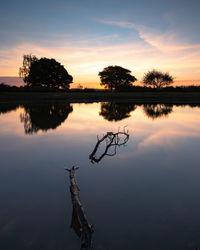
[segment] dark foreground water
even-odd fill
[[[70,186],[69,175],[65,168],[69,168],[74,165],[80,167],[76,173],[77,180],[80,190],[80,198],[89,223],[94,225],[91,249],[102,250],[134,249],[139,250],[179,250],[200,248],[200,107],[181,106],[151,105],[137,106],[133,104],[113,103],[96,103],[92,104],[66,104],[32,105],[28,104],[18,107],[18,105],[0,105],[0,231],[0,250],[22,250],[26,249],[45,250],[69,250],[80,249],[81,240],[78,235],[80,229],[72,214],[72,204],[69,187]],[[109,132],[123,131],[124,126],[130,137],[124,146],[111,146],[104,156],[105,141],[100,144],[92,162],[89,158],[97,142],[97,134],[100,139]],[[120,134],[120,143],[125,138]],[[110,141],[107,137],[107,146]],[[94,159],[99,160],[97,164]]]

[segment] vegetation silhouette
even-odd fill
[[[130,70],[123,68],[119,66],[109,66],[105,68],[104,67],[103,71],[99,72],[99,74],[101,82],[100,84],[111,90],[116,89],[122,87],[127,87],[132,86],[132,83],[138,80],[133,76],[130,74],[131,72]]]
[[[80,249],[85,249],[90,250],[91,248],[92,236],[94,231],[93,227],[94,226],[89,223],[83,207],[80,200],[79,196],[79,192],[80,190],[77,184],[75,176],[75,171],[80,167],[73,167],[65,170],[69,171],[70,185],[71,198],[73,209],[72,215],[71,228],[73,228],[78,237],[81,238],[81,245]]]
[[[61,123],[65,121],[70,113],[73,111],[73,107],[68,103],[63,104],[57,103],[55,104],[45,104],[41,105],[25,104],[23,105],[25,112],[25,113],[20,114],[20,119],[22,120],[20,121],[24,123],[24,129],[26,134],[30,134],[37,133],[39,130],[46,131],[50,129],[54,129],[58,127]]]
[[[103,116],[105,120],[112,121],[119,121],[124,119],[130,117],[130,112],[135,110],[137,106],[134,104],[130,103],[126,103],[120,102],[122,103],[112,102],[105,102],[101,104],[101,110],[99,113],[99,115]]]
[[[148,85],[153,87],[154,88],[158,88],[158,89],[171,85],[173,82],[173,77],[167,73],[162,72],[154,69],[154,70],[147,72],[144,76],[143,81],[144,85]]]
[[[54,88],[69,89],[69,85],[73,80],[72,76],[68,74],[67,70],[65,69],[63,65],[62,65],[54,59],[44,58],[46,57],[42,58],[39,59],[34,56],[30,55],[24,55],[23,64],[23,66],[19,69],[19,73],[20,77],[23,77],[24,82],[29,86],[41,86],[45,87]]]
[[[16,110],[19,106],[19,104],[13,103],[5,103],[7,104],[1,103],[0,106],[0,115],[3,114],[8,113],[8,112]]]
[[[112,156],[116,155],[117,151],[117,147],[119,147],[126,144],[127,143],[129,139],[129,135],[128,130],[125,130],[125,126],[123,131],[118,131],[117,133],[109,132],[107,132],[100,140],[97,135],[97,142],[94,148],[94,149],[90,155],[89,158],[90,159],[92,163],[97,163],[101,161],[105,156]],[[102,146],[103,143],[104,145],[104,149],[102,153],[98,156],[97,155],[98,152],[100,147]],[[112,149],[112,153],[111,151]]]
[[[171,104],[145,104],[143,109],[145,114],[147,115],[147,117],[154,119],[163,117],[167,117],[173,110],[173,105]]]
[[[23,58],[23,63],[22,67],[19,68],[19,76],[23,78],[23,81],[29,85],[30,84],[29,79],[28,75],[29,76],[30,69],[33,63],[39,60],[38,59],[36,56],[29,54],[26,55],[24,55]]]

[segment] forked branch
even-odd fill
[[[129,139],[129,135],[128,130],[124,129],[126,128],[124,126],[123,131],[119,131],[119,128],[117,133],[109,132],[106,133],[100,140],[98,136],[97,137],[97,142],[94,148],[94,149],[90,155],[89,158],[93,164],[95,162],[97,163],[101,161],[101,160],[105,155],[110,156],[114,156],[116,153],[116,148],[126,144]],[[103,152],[100,156],[97,156],[97,152],[99,148],[102,143],[105,143],[105,148]],[[112,147],[113,151],[112,153],[109,153],[109,151]]]

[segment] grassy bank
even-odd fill
[[[89,93],[79,92],[70,92],[66,93],[62,92],[46,92],[42,93],[38,92],[0,92],[0,103],[6,103],[29,102],[45,102],[58,101],[75,103],[88,102],[105,102],[109,101],[128,102],[132,102],[140,104],[149,103],[158,103],[181,104],[200,104],[200,92],[193,92],[195,91],[187,92],[163,92],[153,91],[151,92],[135,92],[137,93],[131,92],[97,92]]]

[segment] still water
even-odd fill
[[[200,248],[200,122],[200,107],[163,105],[140,105],[121,103],[63,104],[40,104],[42,105],[26,104],[21,106],[15,105],[1,105],[0,114],[0,250],[22,250],[26,249],[49,250],[71,250],[80,249],[81,242],[79,226],[74,215],[72,217],[72,205],[69,174],[64,168],[70,168],[74,165],[80,167],[76,172],[76,180],[80,189],[79,196],[87,218],[88,222],[94,226],[94,232],[92,236],[91,249],[102,250],[134,249],[139,250],[179,250]],[[97,142],[110,132],[116,133],[122,132],[114,142],[121,145],[111,145],[105,154],[105,149],[110,143],[109,135],[98,147]],[[93,156],[97,161],[89,158],[97,144],[97,150]],[[127,139],[123,132],[129,134]]]

